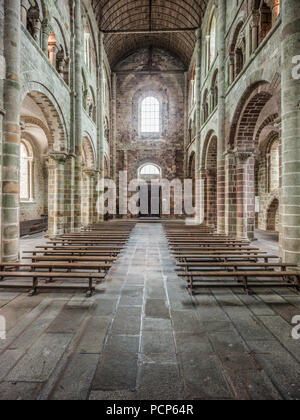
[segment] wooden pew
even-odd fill
[[[17,271],[23,268],[28,268],[32,271],[34,271],[38,268],[39,269],[45,269],[51,272],[54,270],[67,270],[69,273],[73,270],[97,270],[100,274],[102,271],[106,272],[112,267],[111,263],[96,262],[92,263],[85,263],[81,262],[75,263],[53,262],[49,261],[48,262],[44,262],[32,263],[18,262],[0,263],[0,271],[7,271],[11,269]]]
[[[30,272],[26,271],[22,272],[2,271],[0,273],[0,280],[2,281],[7,278],[11,278],[15,279],[20,278],[22,279],[27,278],[32,279],[32,288],[29,292],[29,297],[37,294],[38,290],[48,289],[49,290],[55,290],[59,289],[70,290],[82,290],[86,291],[86,296],[88,297],[92,296],[93,292],[95,289],[93,286],[93,280],[99,281],[103,279],[104,273],[78,273],[78,272],[70,274],[71,273],[59,272],[52,273],[46,272]],[[50,280],[48,279],[77,280],[88,280],[88,286],[66,286],[58,285],[60,286],[39,285],[39,281],[40,279]],[[15,289],[26,288],[29,286],[22,284],[4,284],[3,285],[1,281],[0,286],[1,289]]]
[[[265,253],[248,255],[242,254],[233,254],[235,253],[227,254],[228,253],[220,254],[211,254],[207,253],[207,254],[198,255],[192,254],[180,254],[174,257],[181,262],[188,262],[189,260],[196,261],[203,261],[203,260],[211,262],[217,262],[240,261],[255,261],[264,260],[265,263],[268,263],[270,259],[278,259],[278,256],[274,255],[265,254]]]
[[[30,260],[33,262],[43,262],[47,261],[62,262],[70,263],[81,262],[99,262],[110,263],[115,261],[116,257],[101,255],[103,256],[93,256],[87,255],[83,256],[69,255],[48,255],[36,256],[32,255],[31,257],[25,257],[22,259],[26,260]]]
[[[227,287],[231,288],[238,287],[242,287],[246,293],[252,293],[250,287],[293,287],[298,291],[300,291],[300,272],[296,271],[259,271],[255,270],[251,271],[242,271],[238,270],[239,271],[189,271],[177,272],[178,276],[187,278],[188,284],[188,289],[192,295],[194,287],[203,288]],[[220,278],[226,277],[227,278],[241,279],[241,281],[230,283],[219,282],[209,283],[203,281],[203,278],[211,278],[209,277]],[[275,282],[271,283],[269,282],[249,283],[249,278],[263,278],[282,279],[282,282]]]

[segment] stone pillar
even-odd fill
[[[200,154],[201,126],[201,41],[202,35],[200,27],[196,32],[196,36],[195,55],[196,59],[195,68],[195,83],[196,87],[195,91],[196,123],[195,137],[196,147],[195,166],[196,170],[196,180],[200,179],[200,172],[201,158]],[[198,195],[202,193],[196,186],[196,210],[197,218],[199,219],[201,211],[201,197]],[[196,185],[199,183],[197,181]]]
[[[94,216],[95,212],[94,205],[94,191],[95,189],[94,180],[96,172],[92,169],[84,169],[83,174],[84,172],[85,183],[84,181],[83,203],[84,210],[83,219],[83,225],[88,226],[86,225],[90,225],[95,222],[94,221]]]
[[[204,169],[202,168],[201,167],[199,172],[196,176],[196,188],[195,186],[196,193],[196,215],[195,219],[197,224],[205,224],[207,223],[207,219],[206,217],[207,213],[206,204],[206,173]]]
[[[5,112],[4,109],[0,108],[0,168],[2,168],[3,160],[3,120],[5,116]],[[2,253],[2,229],[0,229],[0,259],[1,261]],[[0,171],[0,197],[2,197],[2,171]],[[2,225],[2,201],[1,199],[0,206],[0,222]]]
[[[236,158],[233,150],[230,150],[225,153],[225,234],[231,236],[236,236],[236,221],[237,223],[236,214]]]
[[[259,14],[258,12],[254,12],[252,17],[251,30],[251,37],[252,49],[251,53],[255,52],[258,46],[258,44],[259,38],[258,40],[259,34]]]
[[[225,166],[224,155],[226,142],[225,139],[225,114],[226,110],[225,105],[225,94],[226,72],[226,44],[225,40],[226,26],[226,0],[218,0],[218,11],[217,38],[219,67],[218,74],[218,133],[217,162],[217,231],[220,235],[225,233]]]
[[[188,122],[188,115],[189,105],[188,101],[189,95],[189,87],[188,72],[185,72],[184,75],[184,173],[185,179],[188,175],[188,157],[186,151],[187,151],[187,147],[189,143]]]
[[[78,233],[81,229],[81,200],[82,178],[82,104],[83,106],[82,97],[82,52],[83,46],[82,39],[83,33],[82,29],[81,8],[81,0],[74,1],[75,9],[75,86],[76,95],[75,102],[75,131],[74,135],[75,139],[75,153],[76,157],[75,164],[75,170],[74,183],[75,187],[74,198],[74,231]]]
[[[5,0],[4,5],[4,54],[6,62],[6,72],[3,86],[4,90],[4,108],[6,113],[4,117],[3,126],[2,194],[2,218],[1,222],[2,238],[2,259],[5,261],[13,261],[18,259],[19,255],[19,178],[20,156],[20,53],[20,15],[21,13],[19,0]]]
[[[300,71],[296,69],[296,65],[300,60],[295,57],[300,55],[300,9],[298,0],[283,0],[281,5],[282,23],[282,43],[281,47],[282,61],[282,155],[282,213],[281,217],[282,229],[282,256],[285,262],[300,264],[300,140],[300,107],[299,103],[300,93]]]
[[[104,82],[105,78],[104,50],[104,36],[103,32],[100,32],[99,37],[99,57],[98,80],[98,120],[97,124],[98,128],[97,136],[98,138],[97,143],[97,168],[100,173],[100,179],[98,185],[99,200],[102,200],[104,192],[103,190],[104,168],[104,154],[105,132],[105,115],[104,92],[105,86]],[[99,221],[103,220],[103,216],[99,214]]]
[[[48,234],[50,238],[63,235],[65,227],[65,218],[68,214],[65,207],[65,174],[65,165],[67,158],[67,154],[62,152],[50,152],[49,159],[48,194]]]
[[[237,237],[240,239],[254,239],[254,160],[252,152],[236,152],[237,164],[236,168],[237,208]],[[250,178],[252,174],[253,179]]]
[[[217,211],[216,194],[216,170],[214,169],[207,169],[206,172],[206,221],[208,226],[216,228],[217,214],[216,216]]]
[[[45,55],[48,57],[48,41],[51,31],[51,27],[50,27],[48,19],[44,19],[46,20],[43,20],[41,28],[41,47]]]
[[[231,85],[233,83],[234,79],[234,68],[235,70],[234,61],[234,54],[232,53],[230,53],[229,58],[229,85]]]

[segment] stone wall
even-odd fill
[[[128,182],[137,178],[139,168],[145,163],[153,163],[161,167],[162,177],[171,181],[175,178],[183,179],[184,173],[184,78],[184,66],[178,58],[165,51],[154,48],[154,49],[143,49],[128,57],[118,64],[114,70],[117,76],[116,137],[117,159],[117,172],[128,170]],[[159,100],[161,112],[161,132],[158,136],[144,135],[139,132],[140,108],[141,100],[148,96],[154,96]],[[151,68],[148,67],[151,60]]]

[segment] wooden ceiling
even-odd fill
[[[187,66],[194,51],[195,37],[195,30],[200,26],[202,18],[206,8],[208,0],[92,0],[94,11],[100,28],[105,34],[105,47],[112,68],[122,57],[140,48],[150,46],[164,48],[178,55]]]

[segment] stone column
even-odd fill
[[[2,169],[3,159],[3,120],[5,116],[5,112],[4,109],[0,108],[0,166]],[[0,259],[1,261],[2,253],[2,229],[0,229]],[[0,197],[2,197],[2,171],[0,171]],[[0,222],[2,225],[2,201],[1,199],[0,208]],[[4,74],[3,77],[4,79]]]
[[[195,205],[196,209],[195,220],[196,224],[205,224],[206,222],[206,213],[207,215],[206,208],[206,176],[205,169],[201,168],[200,167],[200,171],[196,174],[195,185]]]
[[[189,87],[188,72],[185,72],[184,75],[184,173],[185,179],[188,175],[188,162],[187,149],[186,149],[189,143],[188,126],[188,112],[189,108],[188,97]]]
[[[225,105],[225,93],[226,71],[226,44],[225,40],[226,26],[226,0],[218,0],[218,13],[217,38],[219,67],[218,72],[218,134],[217,163],[217,231],[220,235],[225,233],[225,166],[224,155],[226,142],[225,139],[225,114],[226,110]]]
[[[195,83],[196,87],[195,91],[196,123],[196,131],[195,135],[196,149],[195,163],[196,173],[196,180],[199,180],[200,180],[200,172],[201,158],[200,154],[201,126],[201,49],[201,45],[202,33],[200,28],[196,31],[195,60]],[[201,194],[199,185],[196,189],[196,210],[197,218],[199,219],[201,212],[201,197],[198,195]],[[200,183],[197,181],[196,185]]]
[[[99,37],[99,57],[98,80],[98,121],[97,123],[98,127],[97,138],[98,136],[97,145],[97,167],[99,171],[100,175],[100,179],[98,185],[99,200],[103,200],[102,199],[104,193],[103,189],[104,169],[104,154],[105,132],[104,123],[105,119],[105,115],[104,92],[105,86],[104,82],[105,78],[104,50],[104,36],[103,32],[100,32]],[[103,220],[103,216],[99,214],[99,221]]]
[[[252,45],[252,49],[251,53],[255,52],[258,46],[258,44],[259,38],[258,40],[259,32],[259,14],[258,12],[254,12],[252,17],[251,30],[251,34],[252,40],[251,38]]]
[[[300,44],[300,9],[298,0],[283,0],[281,5],[282,23],[282,43],[281,47],[282,61],[282,74],[281,78],[282,82],[282,213],[281,217],[282,229],[282,255],[285,262],[300,264],[300,140],[300,107],[299,103],[300,93],[300,73],[299,66]],[[295,67],[298,62],[298,69]]]
[[[81,5],[81,0],[74,1],[75,7],[75,76],[75,90],[76,94],[75,103],[75,131],[74,135],[75,139],[75,153],[76,157],[75,162],[75,170],[74,183],[75,187],[74,196],[74,231],[78,233],[81,229],[81,200],[82,178],[82,104],[82,52],[83,46],[82,39],[83,33],[82,28]]]
[[[51,27],[50,27],[48,19],[44,19],[41,26],[41,47],[45,55],[48,57],[48,41],[51,31]]]
[[[234,54],[232,53],[230,53],[229,58],[229,85],[231,85],[233,83],[234,79],[234,75],[235,75],[234,71],[235,69],[234,62],[235,62],[234,58]]]
[[[48,213],[48,234],[50,238],[63,235],[65,227],[65,217],[69,217],[65,207],[65,175],[65,164],[68,157],[66,153],[60,152],[51,152],[49,155],[49,164],[48,166],[49,170],[48,183]]]
[[[5,261],[13,261],[18,259],[19,255],[19,178],[20,156],[20,53],[20,15],[21,13],[19,0],[4,0],[4,54],[6,62],[6,72],[3,86],[4,90],[4,108],[6,113],[4,117],[3,126],[2,194],[2,218],[1,222],[2,238],[2,259]]]
[[[225,234],[231,236],[236,236],[236,221],[237,223],[236,214],[236,158],[233,150],[228,150],[225,154]]]
[[[237,161],[236,172],[237,204],[237,237],[240,239],[254,239],[254,161],[252,152],[237,152],[236,154]]]
[[[217,210],[216,195],[216,170],[214,169],[207,169],[206,172],[206,221],[208,226],[212,227],[216,227],[216,223],[217,219],[216,214]]]
[[[85,209],[86,213],[85,222],[86,225],[90,225],[95,222],[94,221],[94,216],[95,212],[94,205],[94,193],[95,189],[94,180],[96,173],[96,171],[92,169],[84,169],[84,174],[86,178],[86,190],[84,193],[84,201]]]

